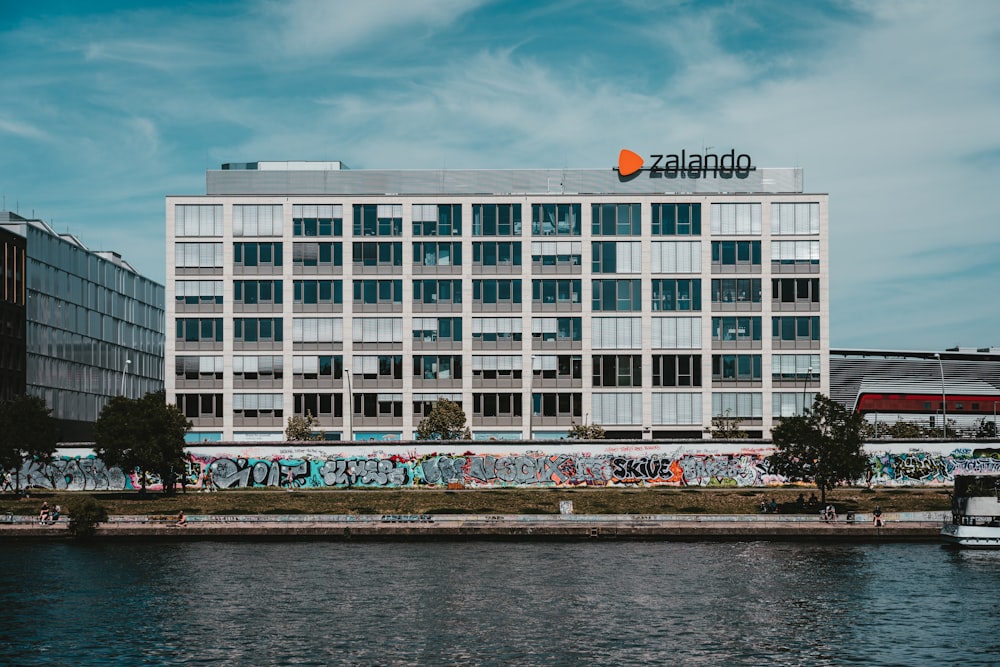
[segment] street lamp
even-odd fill
[[[121,389],[120,393],[123,397],[125,393],[125,385],[127,369],[131,363],[130,359],[126,358],[123,366],[122,373]]]
[[[348,390],[347,411],[344,412],[349,412],[350,420],[350,427],[348,431],[349,441],[353,442],[354,438],[353,427],[353,391],[351,387],[350,372],[350,368],[345,368],[343,374],[347,381]]]
[[[533,391],[534,385],[534,375],[536,355],[530,355],[531,363],[531,374],[529,384],[529,428],[528,439],[533,440],[533,428],[534,406],[534,395]]]
[[[805,377],[803,383],[803,406],[802,415],[805,414],[807,398],[807,392],[806,390],[809,379],[811,379],[812,368],[813,367],[809,366]]]
[[[943,363],[939,353],[935,353],[934,356],[938,361],[941,375],[942,397],[942,410],[943,432],[943,437],[947,440],[947,427],[946,404],[946,399],[945,378],[943,368]]]

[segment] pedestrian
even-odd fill
[[[873,512],[873,525],[877,527],[883,527],[884,523],[881,509],[879,505],[876,505]]]
[[[204,478],[203,487],[206,492],[212,492],[214,489],[214,477],[210,464],[206,469]]]
[[[290,492],[294,490],[294,476],[293,472],[291,468],[289,468],[286,473],[286,481],[288,488],[286,490]]]

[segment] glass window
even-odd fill
[[[642,355],[594,355],[592,359],[592,368],[593,372],[592,381],[594,387],[642,387]]]
[[[521,256],[522,252],[522,242],[499,241],[473,242],[473,264],[484,266],[520,266],[522,262]]]
[[[234,280],[234,302],[246,305],[271,304],[282,304],[282,280]]]
[[[380,280],[374,279],[372,280],[353,280],[353,303],[358,304],[370,305],[383,304],[402,304],[402,280]]]
[[[757,266],[761,265],[761,250],[759,241],[712,241],[712,262],[716,265],[750,265]]]
[[[473,295],[474,301],[486,304],[509,303],[517,304],[521,303],[521,292],[522,288],[520,279],[474,279],[473,284]]]
[[[592,310],[597,311],[641,311],[641,280],[635,279],[616,280],[612,279],[592,280]]]
[[[413,264],[419,266],[458,266],[462,265],[461,254],[461,242],[415,242],[413,246]]]
[[[261,236],[283,236],[283,208],[281,204],[246,205],[234,204],[232,210],[233,221],[232,219],[233,236],[238,237]]]
[[[820,337],[820,318],[816,316],[783,316],[772,318],[772,339],[783,341],[818,341]]]
[[[762,377],[762,357],[758,354],[728,354],[724,355],[712,355],[712,373],[714,381],[760,381]]]
[[[712,317],[712,333],[713,341],[735,342],[740,341],[761,341],[761,318],[752,316],[733,316],[731,317]]]
[[[622,204],[607,203],[603,204],[592,204],[592,234],[596,236],[601,235],[630,235],[637,236],[641,234],[640,204],[636,203],[632,204]]]
[[[532,235],[539,235],[581,236],[581,225],[580,221],[581,211],[581,204],[532,204]]]
[[[353,264],[364,266],[402,266],[402,242],[356,242],[352,244]]]
[[[440,340],[460,342],[462,338],[462,319],[458,317],[414,317],[412,323],[414,340],[431,342]]]
[[[412,208],[413,236],[461,236],[462,232],[461,205],[457,204],[414,204]]]
[[[342,280],[295,280],[294,285],[294,303],[299,304],[305,304],[314,305],[323,303],[332,304],[343,304]]]
[[[700,236],[701,224],[701,212],[700,203],[654,204],[652,206],[652,222],[651,231],[652,235],[673,236]]]
[[[761,280],[757,278],[726,278],[724,279],[713,279],[711,283],[712,289],[712,303],[761,303]]]
[[[559,303],[581,303],[581,280],[567,279],[537,279],[532,281],[532,296],[533,302],[550,304]]]
[[[339,204],[303,205],[293,205],[293,237],[313,237],[334,236],[339,237],[343,235],[343,207]]]
[[[353,230],[353,236],[402,236],[402,206],[393,204],[356,204],[353,208],[354,213]]]
[[[522,232],[521,204],[473,204],[472,208],[473,214],[473,236],[520,236]]]
[[[712,235],[761,235],[761,203],[712,203]]]
[[[652,291],[652,311],[701,311],[701,279],[655,279],[651,281]]]

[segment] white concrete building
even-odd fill
[[[424,414],[439,395],[461,402],[475,438],[560,438],[573,423],[600,423],[610,436],[635,439],[704,437],[714,415],[739,416],[750,435],[768,437],[775,418],[798,413],[815,392],[828,393],[829,362],[828,195],[802,192],[802,169],[678,172],[645,169],[625,178],[615,169],[525,170],[350,170],[335,161],[228,164],[207,174],[207,195],[167,196],[167,295],[166,385],[168,395],[194,423],[191,441],[281,441],[288,416],[312,412],[329,439],[410,439]]]

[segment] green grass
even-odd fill
[[[797,496],[801,493],[807,497],[816,490],[811,487],[738,488],[734,487],[659,487],[629,488],[585,487],[566,489],[548,487],[535,489],[471,489],[301,490],[291,493],[277,489],[225,491],[214,493],[191,493],[166,496],[155,494],[91,494],[101,502],[110,514],[174,514],[182,510],[189,514],[444,514],[532,514],[559,513],[559,501],[572,501],[576,514],[754,514],[762,501],[775,499],[784,510],[793,510]],[[841,513],[848,511],[867,512],[879,503],[885,511],[947,511],[950,507],[949,489],[937,487],[917,488],[868,488],[852,487],[835,489],[828,496]],[[65,505],[80,493],[44,493],[26,499],[0,498],[0,512],[35,515],[43,501]]]

